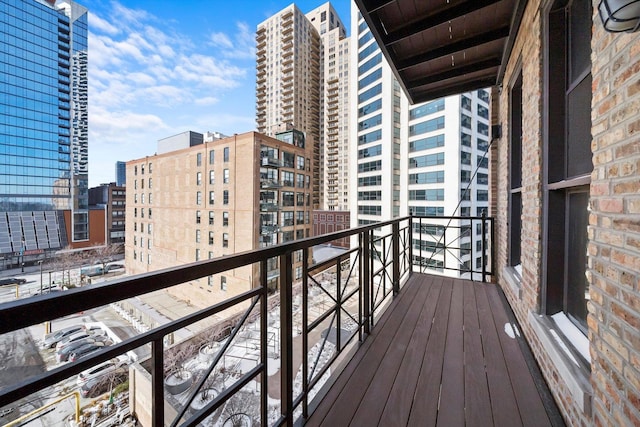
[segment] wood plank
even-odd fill
[[[344,425],[343,421],[349,420],[351,425],[372,425],[376,423],[383,409],[408,344],[422,307],[428,295],[428,289],[422,286],[422,282],[414,284],[418,291],[412,299],[403,301],[404,311],[402,321],[393,335],[389,334],[389,341],[378,339],[375,345],[369,348],[367,356],[363,360],[349,384],[343,391],[343,397],[323,421],[329,425]],[[362,396],[358,405],[354,405],[345,396]]]
[[[484,288],[492,285],[480,285],[476,289],[476,299],[478,306],[478,315],[482,336],[482,345],[485,358],[492,412],[495,426],[506,426],[513,427],[522,425],[518,408],[514,395],[496,328],[491,311],[493,308],[490,304]]]
[[[465,387],[464,380],[464,357],[463,334],[463,298],[464,286],[462,281],[454,279],[450,307],[444,355],[441,390],[437,421],[437,426],[463,426],[465,409],[464,394]],[[468,286],[472,286],[471,282]]]
[[[416,328],[423,310],[429,299],[432,279],[423,280],[414,286],[419,286],[420,290],[409,309],[413,314],[409,313],[405,318],[399,332],[394,339],[393,345],[389,347],[379,367],[375,377],[364,394],[364,398],[351,421],[352,425],[376,425],[379,421],[396,380],[399,371],[402,366],[407,350],[411,347]],[[413,376],[417,377],[420,366],[412,366]],[[359,392],[355,388],[352,392]]]
[[[506,308],[497,288],[493,287],[485,287],[491,306],[498,332],[510,378],[515,392],[515,396],[524,426],[545,426],[551,423],[524,356],[517,340],[508,336],[504,329],[500,330],[500,326],[511,322],[507,314]]]
[[[355,396],[346,396],[342,393],[351,379],[355,378],[354,373],[359,369],[367,355],[368,349],[375,345],[378,339],[386,342],[388,346],[392,338],[401,322],[403,317],[402,313],[406,314],[406,307],[415,296],[419,290],[419,286],[412,286],[421,279],[416,275],[409,279],[413,283],[405,285],[405,291],[400,293],[393,305],[383,314],[376,328],[373,329],[370,335],[362,344],[352,359],[339,375],[334,384],[323,398],[311,417],[310,416],[305,425],[312,426],[316,426],[321,425],[328,414],[338,411],[340,408],[335,406],[342,400],[342,407],[346,402],[350,402],[356,406],[361,398],[357,398],[357,403],[353,400]]]
[[[467,425],[493,426],[493,417],[491,411],[491,402],[489,393],[480,326],[478,318],[478,309],[476,301],[476,288],[475,283],[464,287],[464,351],[465,367],[464,371],[465,391],[465,420]]]
[[[443,360],[452,290],[452,279],[443,278],[443,288],[439,297],[434,320],[422,363],[415,394],[414,402],[409,419],[408,425],[430,426],[435,425],[437,417],[437,409],[442,373]]]
[[[429,295],[417,323],[412,336],[410,345],[406,352],[400,369],[394,383],[378,425],[382,426],[407,425],[414,400],[415,391],[418,379],[418,374],[420,370],[433,323],[437,305],[442,287],[442,280],[431,280]]]

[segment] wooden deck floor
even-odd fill
[[[492,426],[536,426],[561,425],[562,421],[535,367],[529,368],[528,349],[513,338],[512,315],[502,298],[500,289],[495,285],[421,274],[414,274],[322,400],[307,422],[306,426]]]

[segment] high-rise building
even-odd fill
[[[351,69],[352,83],[351,147],[352,169],[352,226],[363,225],[410,214],[425,216],[456,216],[465,217],[480,216],[488,204],[488,159],[485,155],[489,142],[489,92],[485,89],[410,106],[367,25],[360,15],[356,6],[352,4],[352,32],[353,44],[358,47],[352,51]],[[471,254],[479,254],[481,235],[471,228],[467,220],[444,221],[428,235],[414,236],[414,261],[439,270],[446,268],[465,270],[480,267],[481,259],[479,255],[471,260]],[[448,246],[460,247],[456,253],[446,257],[440,248],[451,242]]]
[[[273,136],[278,132],[294,129],[304,132],[308,144],[313,144],[313,203],[316,208],[331,210],[346,210],[348,195],[348,101],[348,70],[349,44],[345,28],[332,5],[328,2],[304,15],[294,3],[258,25],[256,38],[257,44],[257,124],[259,132]]]
[[[3,40],[0,44],[0,65],[3,77],[0,83],[0,139],[0,255],[5,256],[15,253],[28,254],[40,254],[49,249],[58,249],[70,242],[89,241],[88,185],[87,34],[87,9],[70,0],[16,0],[2,3],[0,24]],[[70,224],[66,224],[60,211],[69,211]]]
[[[125,186],[120,186],[115,183],[109,183],[94,187],[89,189],[89,204],[92,209],[103,208],[105,213],[106,233],[106,244],[124,244],[125,234],[126,191]]]
[[[121,161],[117,161],[115,167],[116,185],[119,186],[125,186],[126,184],[126,162]]]
[[[311,167],[310,152],[305,145],[304,135],[300,132],[288,131],[277,135],[278,139],[251,132],[204,142],[201,133],[198,144],[127,162],[127,201],[125,257],[128,272],[134,274],[141,273],[250,250],[309,237],[311,232]],[[259,266],[235,269],[232,274],[217,275],[189,282],[169,291],[177,297],[203,307],[247,289],[259,281]],[[292,269],[295,279],[302,279],[302,252],[294,253]],[[275,262],[268,265],[267,275],[270,287],[277,287],[279,271]]]

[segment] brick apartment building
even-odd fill
[[[128,273],[137,274],[261,248],[311,236],[311,167],[312,147],[305,145],[304,138],[291,138],[291,131],[277,135],[281,140],[254,132],[245,133],[204,142],[201,134],[188,132],[159,141],[159,154],[127,162],[127,201],[125,257]],[[205,307],[248,289],[259,282],[259,264],[234,270],[232,274],[215,275],[189,282],[170,290],[172,294],[199,307]],[[279,272],[275,259],[268,267],[267,277],[271,288],[277,288]],[[302,277],[302,254],[294,254],[293,274],[297,280]]]

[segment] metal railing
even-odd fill
[[[250,265],[259,266],[259,280],[253,280],[253,287],[225,300],[108,347],[84,359],[58,367],[0,390],[0,408],[71,377],[92,366],[150,343],[151,355],[146,364],[151,378],[150,417],[153,426],[173,425],[192,426],[221,413],[220,409],[249,386],[253,390],[255,419],[261,425],[293,425],[295,420],[308,417],[316,395],[329,378],[337,373],[348,351],[364,340],[385,308],[416,268],[423,268],[415,259],[414,242],[424,238],[420,233],[429,221],[439,228],[442,217],[432,218],[411,216],[266,248],[88,286],[59,293],[42,295],[0,305],[0,335],[34,325],[213,275]],[[188,326],[234,308],[238,311],[228,336],[218,343],[218,348],[211,362],[189,389],[187,402],[175,408],[176,416],[171,420],[165,420],[165,338]],[[225,358],[231,357],[230,351],[242,337],[253,335],[256,343],[252,365],[243,369],[231,384],[218,391],[214,398],[198,410],[190,410],[189,405],[222,369]],[[314,247],[348,237],[358,242],[352,248],[321,262],[311,262]],[[483,281],[492,271],[493,219],[482,217],[481,225],[483,232],[482,271]],[[276,295],[269,296],[268,262],[278,259],[280,285]],[[296,281],[292,268],[294,257],[298,258],[302,253],[302,276]],[[268,362],[270,358],[278,362],[277,381],[269,376]],[[273,393],[277,383],[279,404],[273,405]]]

